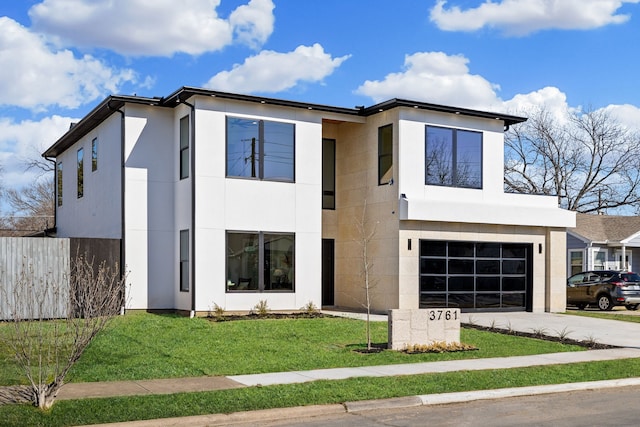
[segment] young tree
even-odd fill
[[[356,241],[360,247],[362,285],[364,292],[364,301],[360,303],[366,309],[366,328],[367,350],[372,350],[370,320],[372,302],[372,290],[376,287],[377,281],[372,275],[373,264],[371,254],[371,243],[377,231],[377,223],[371,224],[367,217],[367,203],[365,199],[362,211],[362,216],[355,219],[355,225],[358,233]]]
[[[567,112],[565,117],[560,117],[543,108],[530,114],[528,121],[512,127],[505,136],[505,154],[504,179],[506,191],[557,196],[559,207],[581,212],[604,212],[637,205],[640,200],[640,139],[638,135],[618,122],[604,110],[589,110],[582,112]]]
[[[15,282],[0,289],[0,309],[9,311],[2,315],[9,320],[0,330],[0,342],[9,348],[15,356],[18,365],[28,379],[34,405],[45,410],[52,406],[69,370],[78,360],[93,339],[119,311],[123,301],[125,277],[121,277],[118,266],[107,266],[104,262],[97,266],[81,255],[73,258],[69,277],[53,277],[50,273],[42,277],[37,277],[32,266],[25,265]]]

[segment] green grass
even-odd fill
[[[596,311],[574,310],[570,310],[565,312],[565,314],[572,315],[587,317],[599,318],[603,319],[616,320],[629,322],[640,323],[640,316],[636,315],[626,314],[617,313],[616,311]]]
[[[510,356],[583,350],[579,347],[465,328],[461,329],[461,342],[478,347],[477,351],[457,352],[437,354],[408,354],[386,350],[376,354],[360,354],[352,350],[366,347],[365,322],[357,320],[338,318],[238,320],[223,322],[212,322],[206,319],[142,313],[134,313],[115,319],[108,329],[96,338],[67,377],[67,382],[80,382],[171,378],[210,375],[229,375],[329,368]],[[9,354],[0,348],[0,385],[25,384]],[[387,322],[371,322],[374,343],[387,343]]]
[[[563,383],[633,377],[640,373],[640,359],[622,360],[500,370],[473,371],[394,377],[373,378],[369,377],[335,381],[320,381],[309,383],[237,389],[209,392],[66,401],[57,402],[51,411],[44,413],[28,405],[12,405],[0,406],[0,417],[3,427],[33,425],[52,427],[186,416],[318,404],[342,403],[348,401],[386,398],[412,395]]]

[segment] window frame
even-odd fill
[[[83,147],[80,147],[77,151],[77,199],[83,198],[84,194],[84,156]]]
[[[322,143],[322,209],[335,210],[336,207],[335,202],[336,174],[336,139],[323,138]],[[327,146],[328,144],[331,148],[331,152],[328,151]]]
[[[63,166],[62,161],[58,161],[56,167],[56,177],[57,183],[56,187],[57,191],[57,206],[62,206],[63,204]]]
[[[393,124],[388,124],[378,128],[378,185],[388,185],[393,183]],[[383,171],[383,160],[390,158],[391,160],[389,167]],[[391,175],[385,180],[385,176],[389,174]],[[385,145],[388,145],[387,150],[385,149]],[[384,139],[388,136],[389,140]]]
[[[92,139],[92,140],[91,163],[92,161],[92,172],[93,172],[97,171],[98,167],[98,138],[96,137]]]
[[[230,115],[226,116],[225,125],[225,176],[228,178],[233,178],[266,181],[295,183],[296,179],[296,124],[291,122],[271,120]],[[257,132],[253,138],[251,151],[249,156],[243,159],[245,163],[251,158],[251,173],[247,174],[233,174],[230,167],[230,162],[234,160],[230,158],[230,132],[232,119],[234,121],[252,122],[258,125]],[[272,157],[270,144],[283,146],[285,144],[279,143],[273,143],[266,140],[266,136],[268,136],[271,126],[285,126],[290,127],[291,140],[287,142],[286,148],[290,148],[290,153],[287,151],[285,155],[291,154],[290,164],[286,171],[287,176],[269,176],[266,170],[272,165],[264,160]]]
[[[425,155],[424,159],[425,171],[425,185],[472,189],[483,189],[483,173],[484,165],[483,158],[484,132],[466,129],[462,129],[442,126],[432,125],[427,124],[425,127]],[[451,156],[449,168],[449,172],[451,176],[449,182],[429,182],[429,169],[428,165],[429,155],[429,128],[436,130],[445,130],[451,132],[450,147],[450,151],[446,153]],[[479,167],[477,179],[477,185],[461,185],[460,180],[458,176],[459,172],[459,167],[462,162],[458,162],[459,148],[463,144],[459,142],[458,133],[465,133],[479,135],[478,160]]]
[[[295,277],[296,265],[295,232],[244,231],[227,230],[225,234],[226,245],[225,262],[225,293],[295,293],[296,282]],[[229,260],[232,255],[229,252],[233,245],[230,241],[230,235],[243,235],[247,237],[257,236],[257,259],[251,260],[241,260],[240,263],[253,263],[256,272],[252,274],[244,271],[237,271],[238,278],[233,277],[230,271],[231,267]],[[273,243],[270,239],[277,236],[288,237],[291,241],[291,250],[289,259],[284,262],[278,262],[274,263],[272,258],[267,257],[266,243]],[[275,277],[283,278],[285,287],[273,288],[277,283],[273,282]],[[274,269],[274,275],[267,278],[266,269]],[[241,276],[247,278],[247,287],[243,289]],[[257,279],[257,287],[249,288],[252,279]],[[242,254],[248,253],[245,246]],[[275,274],[276,270],[281,270],[279,275]],[[289,254],[288,249],[285,254]]]
[[[190,115],[188,114],[180,118],[179,123],[179,176],[180,180],[188,178],[190,171],[190,135],[191,131],[190,127]]]
[[[180,292],[190,292],[190,266],[189,262],[190,242],[189,229],[184,229],[179,231],[179,288]]]

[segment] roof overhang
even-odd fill
[[[368,107],[360,107],[348,108],[301,102],[258,96],[237,94],[193,87],[184,86],[166,97],[148,97],[113,95],[106,98],[76,124],[71,126],[68,131],[43,153],[43,157],[50,158],[56,157],[97,126],[126,104],[140,104],[168,108],[174,108],[194,96],[202,96],[294,108],[304,109],[358,117],[368,117],[393,108],[406,107],[491,119],[502,120],[507,127],[527,120],[526,118],[498,113],[467,109],[400,99],[394,99]]]

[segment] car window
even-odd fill
[[[628,282],[640,282],[640,275],[639,275],[635,273],[625,273],[620,275],[622,280]]]
[[[573,285],[581,283],[585,282],[584,281],[585,275],[583,274],[576,274],[578,275],[571,276],[568,280],[568,284]]]
[[[600,276],[596,274],[590,274],[586,280],[586,281],[591,282],[595,282],[600,280]]]

